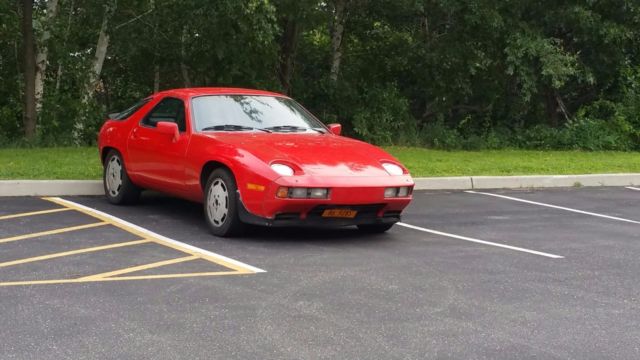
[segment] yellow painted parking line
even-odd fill
[[[197,256],[188,256],[184,257],[161,261],[153,263],[131,267],[121,269],[80,278],[84,280],[92,280],[106,278],[128,273],[150,269],[167,265],[179,263],[194,260],[200,258]]]
[[[110,223],[106,222],[97,222],[99,223],[94,223],[76,226],[63,228],[34,233],[16,236],[0,239],[0,244],[15,241],[32,238],[48,235],[50,235],[68,232],[84,229],[107,225]]]
[[[199,256],[209,261],[213,262],[240,272],[244,272],[248,271],[244,267],[238,266],[229,262],[203,254],[198,253],[186,248],[160,239],[154,236],[148,236],[150,235],[132,227],[113,220],[96,212],[87,210],[72,204],[70,204],[64,201],[60,201],[56,198],[48,198],[42,198],[57,204],[68,207],[103,221],[138,236],[150,239],[157,243],[191,255]]]
[[[251,272],[225,271],[220,271],[216,272],[189,273],[169,274],[146,275],[134,276],[123,276],[117,277],[105,278],[98,280],[138,280],[161,279],[193,277],[215,276],[228,275],[245,275],[252,274]]]
[[[147,243],[155,243],[178,251],[186,255],[177,258],[124,268],[102,273],[70,279],[25,280],[9,281],[0,282],[0,287],[5,286],[82,283],[91,282],[160,279],[252,274],[259,273],[266,271],[237,260],[166,237],[106,213],[63,199],[54,197],[43,199],[65,207],[61,209],[44,210],[3,216],[7,219],[33,215],[72,210],[85,214],[101,221],[100,222],[50,230],[4,238],[0,239],[0,244],[20,240],[27,239],[108,225],[116,227],[140,238],[140,240],[135,240],[61,252],[8,261],[0,263],[0,268],[58,258],[67,256]],[[224,267],[228,269],[223,271],[141,275],[130,275],[135,272],[189,261],[198,259],[202,259]]]
[[[141,237],[149,239],[157,243],[185,253],[205,259],[209,261],[234,270],[238,273],[251,273],[266,272],[263,270],[211,252],[196,248],[187,244],[163,237],[148,230],[122,220],[94,209],[59,198],[51,197],[44,197],[43,199],[75,210],[98,219],[104,222]]]
[[[0,216],[0,220],[12,219],[15,218],[31,216],[45,214],[60,212],[72,210],[68,208],[64,207],[66,208],[58,208],[54,209],[37,211],[21,213]]]
[[[15,265],[57,258],[66,256],[79,254],[93,252],[127,246],[131,246],[151,242],[151,240],[145,239],[140,240],[126,242],[116,243],[106,245],[93,247],[74,250],[63,252],[56,253],[21,259],[10,261],[0,263],[0,268]]]
[[[95,282],[116,281],[139,280],[166,279],[176,278],[195,277],[217,276],[234,275],[242,275],[253,274],[250,272],[224,271],[220,271],[218,272],[190,273],[174,274],[149,275],[139,276],[134,276],[110,277],[90,280],[86,280],[81,278],[75,279],[45,280],[17,281],[7,282],[0,282],[0,287],[7,286],[40,285],[43,284],[57,284],[80,283]]]

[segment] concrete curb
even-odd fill
[[[104,190],[101,180],[0,180],[0,196],[52,196],[85,195],[104,195]]]
[[[601,186],[627,186],[640,185],[640,174],[593,174],[591,175],[560,175],[538,176],[477,176],[471,177],[472,181],[473,189],[519,188],[538,188],[584,186],[586,187]]]
[[[429,177],[427,178],[414,178],[415,185],[414,190],[441,190],[445,189],[450,190],[465,190],[473,188],[472,183],[472,177]]]
[[[632,173],[630,174],[601,174],[579,175],[545,175],[523,176],[478,176],[414,178],[416,185],[414,190],[457,190],[515,188],[539,188],[583,186],[587,187],[598,186],[640,186],[640,173]],[[0,180],[0,196],[62,196],[85,195],[104,195],[102,181],[98,180]]]

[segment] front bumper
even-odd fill
[[[291,212],[277,213],[274,218],[266,218],[257,216],[248,212],[240,201],[239,208],[239,212],[240,218],[243,222],[256,225],[275,227],[300,226],[321,227],[339,227],[355,225],[372,224],[393,224],[401,220],[401,210],[386,210],[385,204],[358,205],[319,205],[315,206],[309,211],[305,213]],[[345,209],[357,211],[355,218],[343,218],[323,217],[322,214],[326,209]]]
[[[410,176],[401,176],[380,178],[376,177],[363,178],[351,177],[316,178],[302,177],[283,177],[267,186],[258,206],[246,206],[241,201],[239,205],[241,221],[248,223],[269,226],[328,226],[335,227],[368,224],[392,224],[400,221],[400,214],[411,201],[411,195],[404,197],[384,198],[384,188],[407,186],[413,187],[414,183]],[[329,199],[284,199],[275,197],[278,187],[323,187],[329,189]],[[322,212],[327,209],[346,209],[358,212],[354,218],[343,218],[323,217]]]

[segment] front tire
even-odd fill
[[[243,225],[239,218],[238,209],[238,203],[237,186],[233,175],[225,169],[220,168],[213,171],[210,175],[206,184],[205,188],[204,211],[206,220],[212,234],[222,237],[232,237],[240,234],[243,229]]]
[[[134,203],[138,200],[141,190],[136,185],[132,183],[128,176],[124,162],[120,153],[112,149],[107,155],[104,165],[103,178],[103,185],[106,197],[109,202],[117,205]]]
[[[357,225],[358,229],[362,232],[372,234],[383,233],[389,230],[394,224],[360,224],[362,225]]]

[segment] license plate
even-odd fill
[[[346,209],[327,209],[322,212],[322,217],[341,218],[353,218],[356,216],[357,212],[358,211]]]

